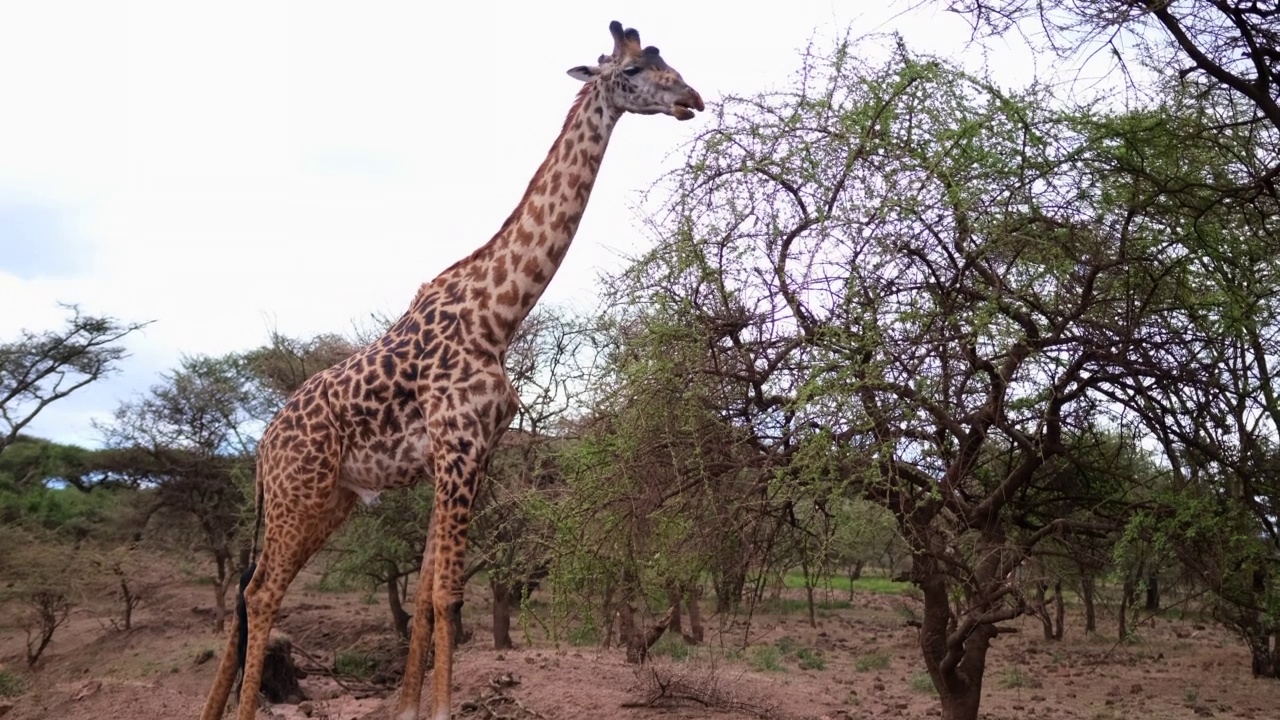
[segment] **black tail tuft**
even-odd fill
[[[239,589],[237,595],[236,609],[238,638],[237,647],[237,675],[242,680],[246,662],[248,635],[248,624],[247,609],[245,599],[245,591],[253,576],[256,569],[256,562],[251,562],[242,574],[239,583]]]

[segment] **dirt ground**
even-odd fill
[[[624,663],[620,651],[552,644],[534,624],[532,645],[502,652],[492,651],[485,593],[479,587],[467,589],[466,623],[475,637],[461,648],[455,670],[454,717],[487,719],[498,716],[552,720],[686,718],[928,718],[941,712],[923,671],[913,629],[904,625],[901,596],[859,592],[848,607],[819,610],[818,628],[811,628],[802,609],[758,614],[751,619],[751,646],[740,651],[744,626],[737,622],[686,657],[683,646],[664,641],[651,667],[640,671]],[[1104,637],[1083,638],[1080,618],[1069,617],[1065,642],[1044,642],[1038,622],[1027,617],[1015,624],[1022,632],[999,636],[989,657],[982,716],[996,720],[1031,718],[1087,719],[1280,718],[1280,682],[1251,679],[1244,645],[1215,626],[1161,619],[1142,627],[1139,642],[1121,646]],[[22,678],[28,690],[17,698],[0,698],[0,715],[12,720],[160,719],[197,717],[209,686],[223,639],[211,631],[211,588],[175,575],[138,610],[132,631],[113,630],[108,598],[87,599],[58,632],[35,673],[27,672],[23,658],[25,635],[18,606],[0,607],[0,668]],[[306,573],[294,585],[277,627],[318,667],[332,668],[339,648],[363,647],[374,653],[393,647],[382,597],[372,601],[360,592],[322,592]],[[396,682],[339,684],[318,671],[302,681],[310,699],[299,705],[276,705],[259,717],[358,720],[387,717]],[[713,690],[718,708],[679,696],[692,689],[704,697]],[[512,632],[518,644],[528,643],[517,622]],[[720,627],[712,616],[707,629]]]

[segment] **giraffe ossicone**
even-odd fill
[[[502,365],[506,351],[520,325],[539,300],[565,255],[583,215],[613,128],[623,114],[665,114],[685,121],[704,109],[703,100],[662,57],[656,47],[642,47],[638,31],[610,23],[615,48],[595,65],[570,68],[569,74],[585,83],[570,107],[563,128],[517,206],[492,239],[421,287],[406,312],[383,336],[344,361],[309,378],[270,422],[259,444],[256,482],[258,519],[263,533],[261,552],[246,573],[238,612],[201,718],[220,719],[239,671],[243,670],[237,720],[254,718],[268,635],[287,589],[302,567],[344,521],[357,498],[372,503],[384,491],[406,487],[429,477],[435,484],[434,505],[416,591],[410,646],[402,687],[392,714],[400,720],[417,720],[428,642],[435,644],[430,717],[447,720],[450,710],[455,623],[462,604],[467,529],[473,504],[490,452],[516,412],[518,399]]]

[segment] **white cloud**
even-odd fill
[[[273,324],[291,335],[343,330],[372,310],[399,314],[421,283],[487,240],[508,214],[557,133],[578,85],[562,71],[610,49],[609,20],[636,26],[710,100],[780,84],[792,74],[810,37],[898,29],[916,48],[955,55],[969,37],[958,17],[926,9],[895,18],[903,6],[793,0],[781,11],[726,12],[723,4],[656,1],[639,4],[361,2],[61,2],[6,3],[0,11],[0,93],[10,110],[0,116],[0,194],[66,210],[71,251],[84,254],[74,275],[0,274],[0,337],[61,324],[57,301],[82,303],[86,311],[157,322],[129,344],[135,354],[121,376],[44,417],[32,430],[64,440],[95,441],[85,418],[109,412],[119,397],[144,387],[183,353],[223,353],[255,345]],[[668,154],[699,130],[700,123],[631,116],[617,130],[578,239],[547,294],[548,301],[590,304],[598,271],[645,244],[631,209],[641,191],[680,159]],[[1024,82],[1034,70],[1026,52],[1013,48],[988,61],[1006,83]]]

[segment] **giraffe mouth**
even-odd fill
[[[670,109],[670,114],[682,121],[692,119],[695,115],[695,111],[703,111],[705,107],[701,97],[696,91],[689,89],[688,95],[680,101],[675,101]]]

